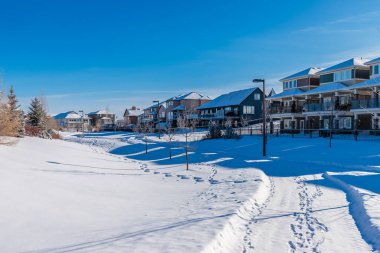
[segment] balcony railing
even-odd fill
[[[272,114],[292,113],[301,113],[303,108],[302,106],[273,106],[269,107],[269,113]]]
[[[305,106],[305,111],[309,112],[324,111],[333,111],[331,110],[338,111],[349,111],[351,108],[351,103],[338,104],[332,103],[310,103]]]
[[[364,99],[354,100],[352,101],[352,105],[351,109],[363,109],[374,108],[378,108],[380,107],[380,103],[379,99],[375,98],[370,98],[368,99]]]

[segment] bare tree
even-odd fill
[[[172,126],[170,122],[167,122],[167,129],[166,134],[168,139],[169,145],[169,158],[172,159],[172,141],[174,140],[175,130]]]
[[[191,136],[193,133],[194,128],[197,126],[198,120],[196,119],[192,119],[187,115],[181,115],[177,117],[177,124],[179,128],[180,128],[185,137],[185,146],[186,166],[186,170],[190,169],[189,168],[189,140]]]

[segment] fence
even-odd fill
[[[279,127],[275,127],[272,132],[267,126],[267,135],[273,137],[279,137],[302,138],[330,138],[330,134],[332,139],[352,140],[359,141],[380,141],[380,130],[355,130],[333,129],[304,129],[303,131],[297,130],[290,130],[279,129]],[[262,127],[258,128],[248,127],[243,128],[236,128],[235,130],[237,134],[242,135],[262,135],[263,133]]]

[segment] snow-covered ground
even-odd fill
[[[190,142],[190,170],[186,171],[183,135],[176,135],[172,144],[173,158],[169,159],[169,144],[166,136],[149,135],[147,143],[149,153],[145,154],[146,144],[142,136],[131,133],[89,133],[83,138],[67,135],[65,141],[26,138],[13,145],[0,146],[0,238],[1,252],[218,252],[367,252],[380,251],[380,143],[342,140],[333,140],[333,146],[329,148],[327,139],[319,138],[310,139],[272,138],[268,139],[268,157],[262,158],[261,153],[261,138],[253,136],[246,136],[239,140],[210,140]],[[204,132],[197,132],[190,140],[200,140]]]

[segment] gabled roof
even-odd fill
[[[74,111],[67,111],[69,112],[61,113],[60,113],[54,116],[53,118],[56,119],[77,119],[81,118],[81,115],[80,115]]]
[[[274,89],[275,88],[272,88],[268,95],[268,97],[272,97],[270,96],[276,95],[276,93]]]
[[[137,116],[143,113],[144,112],[140,109],[136,108],[137,109],[126,109],[124,113],[124,116]],[[128,115],[125,114],[128,112]]]
[[[360,83],[353,85],[347,88],[353,90],[351,89],[364,88],[369,88],[377,86],[380,86],[380,77],[376,78],[370,79]]]
[[[375,63],[376,63],[380,62],[380,57],[376,58],[372,60],[366,62],[365,64],[368,65]]]
[[[199,99],[210,100],[211,98],[209,97],[196,92],[191,92],[181,95],[178,96],[171,99],[176,100],[197,99],[197,100]]]
[[[318,72],[324,69],[320,68],[314,67],[311,67],[306,69],[291,75],[281,79],[280,81],[282,81],[290,79],[294,79],[304,77],[306,77],[310,75],[314,75]]]
[[[260,89],[256,87],[257,88],[253,88],[236,91],[221,95],[213,100],[204,104],[197,108],[198,109],[206,109],[219,107],[232,106],[241,104],[245,99],[255,91],[258,89],[260,90]]]
[[[323,85],[320,86],[316,88],[303,93],[302,95],[307,95],[323,93],[328,93],[335,92],[341,90],[346,90],[348,86],[344,84],[339,82],[334,82],[336,83],[331,83]]]
[[[355,67],[366,67],[365,63],[366,63],[367,60],[362,58],[352,58],[350,59],[332,66],[318,72],[316,73],[319,74],[323,74],[332,72],[338,70]]]
[[[289,89],[282,92],[278,94],[273,95],[267,98],[268,99],[270,100],[275,99],[283,98],[288,97],[292,97],[303,93],[305,92],[298,88],[292,88],[294,89]]]
[[[94,112],[89,113],[88,115],[102,115],[106,114],[110,115],[114,115],[116,114],[108,111],[109,110],[104,109],[103,110],[99,110]]]
[[[158,106],[156,102],[155,104],[152,105],[142,110],[148,110],[154,108],[156,108]],[[159,103],[160,107],[165,107],[164,104],[167,100],[165,101],[163,101]]]

